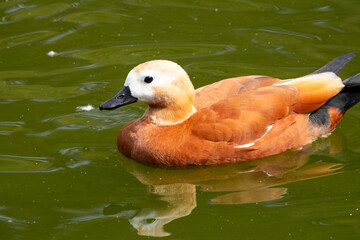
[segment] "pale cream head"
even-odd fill
[[[146,114],[150,115],[151,119],[158,123],[167,124],[175,124],[183,121],[193,114],[196,110],[194,106],[194,88],[190,80],[188,75],[183,68],[176,63],[165,60],[155,60],[143,63],[137,66],[129,72],[124,85],[129,87],[132,96],[138,99],[139,102],[144,102],[150,106]]]
[[[149,105],[158,104],[162,105],[175,99],[181,97],[189,98],[189,95],[194,95],[194,88],[187,74],[183,68],[177,64],[173,62],[165,60],[155,60],[143,63],[137,66],[129,72],[124,85],[129,86],[132,96],[137,98],[139,102],[143,102],[149,104]],[[147,77],[153,79],[150,83],[145,81]]]

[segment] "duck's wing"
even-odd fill
[[[271,86],[262,88],[258,88],[230,98],[223,100],[208,107],[200,110],[194,115],[192,129],[193,134],[200,138],[214,142],[226,141],[230,144],[239,145],[254,141],[264,135],[271,129],[271,125],[278,120],[283,118],[292,113],[292,106],[297,103],[299,95],[298,91],[295,87],[284,85],[286,86]]]
[[[200,109],[196,115],[193,127],[193,133],[202,138],[213,142],[224,141],[238,145],[251,143],[262,137],[270,131],[274,123],[285,118],[291,114],[302,113],[307,113],[315,110],[340,91],[343,87],[342,81],[333,73],[319,73],[296,79],[278,82],[269,86],[256,88],[250,91],[246,91],[213,104],[208,107]],[[284,127],[286,125],[276,125],[276,127]]]
[[[246,76],[242,77],[239,77],[227,79],[196,89],[195,94],[195,105],[197,109],[202,109],[228,98],[232,97],[245,92],[253,90],[257,88],[262,87],[269,86],[280,81],[279,79],[266,76]]]

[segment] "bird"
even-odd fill
[[[143,116],[130,122],[121,128],[117,138],[117,149],[127,157],[145,164],[166,167],[217,165],[257,159],[281,153],[293,149],[300,149],[319,138],[328,136],[336,127],[346,111],[360,101],[360,73],[342,81],[338,75],[345,65],[356,56],[352,52],[336,58],[313,73],[296,78],[282,80],[274,77],[259,75],[237,77],[226,79],[195,89],[186,71],[177,63],[167,60],[153,60],[142,63],[135,67],[128,73],[123,88],[113,97],[100,105],[99,110],[112,110],[131,103],[140,102],[149,105]]]

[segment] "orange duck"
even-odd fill
[[[122,90],[100,106],[100,110],[111,110],[135,102],[145,102],[149,107],[141,118],[134,120],[123,127],[118,136],[117,144],[119,151],[128,157],[143,163],[158,165],[173,166],[222,164],[255,159],[277,154],[290,149],[299,148],[321,137],[329,135],[335,128],[346,111],[360,100],[360,73],[343,81],[337,75],[342,69],[355,55],[350,53],[337,58],[313,73],[299,78],[284,80],[266,76],[249,76],[226,79],[195,90],[185,70],[174,62],[163,60],[156,60],[143,63],[137,66],[129,72]]]

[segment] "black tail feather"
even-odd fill
[[[341,112],[345,112],[353,106],[360,101],[360,73],[359,73],[343,81],[344,85],[345,85],[343,89],[335,96],[328,101],[325,105],[338,108]]]
[[[360,77],[360,73],[357,74],[349,78],[344,80],[343,83],[345,86],[345,88],[358,87],[360,87],[360,80],[359,82]]]
[[[326,72],[333,72],[338,75],[343,68],[344,68],[346,64],[352,60],[355,56],[355,54],[351,53],[347,53],[349,54],[345,54],[336,58],[324,66],[312,73],[312,74],[316,74]]]
[[[337,95],[330,99],[322,106],[318,109],[310,114],[310,121],[319,124],[325,124],[330,122],[330,116],[327,111],[331,108],[337,108],[341,113],[345,113],[349,109],[360,101],[360,73],[353,76],[343,81],[344,87]]]

